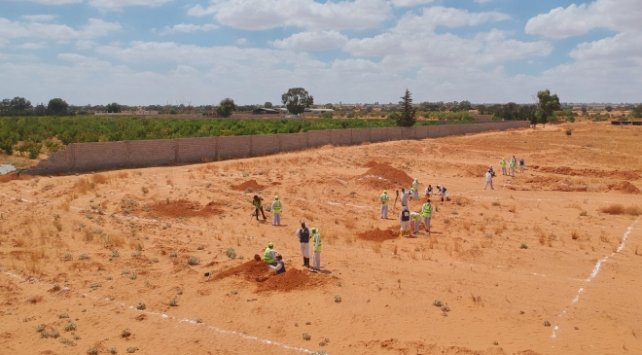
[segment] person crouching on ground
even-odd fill
[[[269,242],[263,254],[263,261],[267,264],[269,265],[276,266],[277,262],[276,261],[278,255],[279,257],[279,253],[274,250],[274,246],[272,242]]]
[[[410,236],[418,236],[419,232],[419,227],[421,223],[421,214],[417,212],[411,211],[410,214],[410,221],[412,232],[414,234],[410,234]]]
[[[410,232],[409,230],[410,212],[407,206],[403,206],[401,211],[400,214],[400,237],[409,236]]]
[[[284,273],[286,271],[284,261],[283,263],[282,257],[281,255],[277,255],[276,260],[276,265],[269,265],[269,266],[275,273],[276,274]]]
[[[430,233],[430,225],[432,210],[432,206],[431,202],[429,198],[427,198],[425,203],[422,206],[422,211],[421,216],[423,217],[425,230],[428,233]]]
[[[309,246],[310,232],[308,228],[304,222],[301,222],[301,227],[297,230],[296,234],[299,239],[302,254],[303,258],[303,267],[310,267],[309,260],[310,262],[309,251]]]

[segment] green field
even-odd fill
[[[11,155],[14,150],[36,158],[45,146],[49,152],[59,149],[61,145],[73,143],[155,139],[166,139],[196,137],[286,133],[306,132],[312,130],[376,127],[392,127],[396,125],[394,121],[389,119],[285,119],[275,120],[259,119],[255,120],[217,119],[164,119],[141,117],[53,116],[0,117],[0,149]],[[438,124],[434,121],[418,121],[417,125]],[[456,122],[470,121],[457,117]]]

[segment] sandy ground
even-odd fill
[[[570,137],[561,126],[418,141],[405,141],[349,147],[329,147],[275,156],[186,166],[125,170],[73,176],[2,179],[0,196],[0,352],[10,354],[101,354],[134,352],[144,354],[558,354],[642,354],[642,221],[638,221],[642,212],[642,131],[640,127],[614,127],[600,123],[575,123]],[[378,218],[378,195],[386,188],[394,198],[394,190],[416,176],[422,192],[427,184],[448,186],[451,201],[435,201],[431,235],[421,232],[417,238],[397,238],[399,203],[388,221]],[[312,273],[303,267],[295,231],[301,220],[319,228],[323,238],[322,273]],[[280,228],[251,219],[251,197],[258,190],[268,203],[276,193],[283,199],[284,211]],[[513,177],[496,176],[494,190],[483,190],[485,168],[491,163],[499,173],[499,159],[515,155],[526,160],[526,170]],[[288,272],[274,277],[254,258],[270,240],[284,257]],[[410,201],[411,209],[418,210],[422,202]]]

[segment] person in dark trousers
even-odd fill
[[[310,267],[309,244],[310,235],[310,231],[303,221],[301,223],[301,227],[297,230],[296,234],[299,239],[300,244],[301,248],[301,252],[303,257],[303,267]]]
[[[255,194],[252,203],[253,204],[255,208],[255,212],[254,214],[258,222],[259,218],[259,210],[263,218],[263,221],[267,220],[266,219],[262,205],[262,200],[263,200],[260,196],[256,195]]]

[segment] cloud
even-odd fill
[[[586,34],[592,30],[602,28],[620,32],[642,32],[642,8],[638,0],[596,0],[589,4],[572,4],[567,7],[558,7],[545,14],[538,15],[530,19],[525,26],[525,32],[529,34],[541,35],[546,37],[558,39]]]
[[[88,0],[88,3],[92,6],[97,8],[101,10],[110,11],[117,11],[122,9],[126,7],[138,6],[147,7],[155,7],[163,5],[174,0]]]
[[[20,17],[23,19],[29,22],[51,22],[55,20],[56,16],[55,15],[47,14],[42,14],[38,15],[25,15]]]
[[[392,4],[396,7],[413,7],[418,5],[422,5],[431,3],[435,0],[391,0]]]
[[[348,38],[339,32],[335,31],[316,31],[314,32],[303,32],[294,34],[287,38],[281,40],[277,40],[273,42],[274,47],[282,49],[289,49],[297,51],[321,51],[341,48],[348,42]]]
[[[422,31],[433,30],[438,27],[454,28],[478,26],[482,24],[502,21],[510,19],[510,16],[504,13],[492,11],[482,12],[472,12],[461,9],[436,6],[437,7],[424,8],[421,15],[411,14],[405,15],[399,22],[396,28],[397,31],[402,31],[413,32],[418,30]]]
[[[180,33],[185,33],[206,32],[210,32],[214,31],[220,27],[213,24],[203,24],[201,25],[180,23],[182,24],[176,24],[172,26],[165,27],[160,33],[160,34],[164,35]]]
[[[18,38],[23,38],[49,40],[64,42],[75,40],[85,40],[99,37],[103,37],[121,29],[120,23],[109,22],[99,19],[90,18],[86,24],[79,28],[75,29],[67,25],[48,22],[23,22],[11,21],[0,17],[0,40],[4,39],[5,41]]]
[[[76,4],[81,3],[85,0],[30,0],[33,2],[45,5],[51,5],[55,6],[57,5],[61,5]]]
[[[388,19],[391,14],[391,8],[388,2],[384,0],[329,1],[322,3],[311,0],[214,0],[206,7],[198,5],[189,9],[188,14],[195,16],[213,15],[220,24],[246,30],[263,30],[284,27],[294,27],[315,30],[345,30],[349,29],[360,30],[376,27]]]

